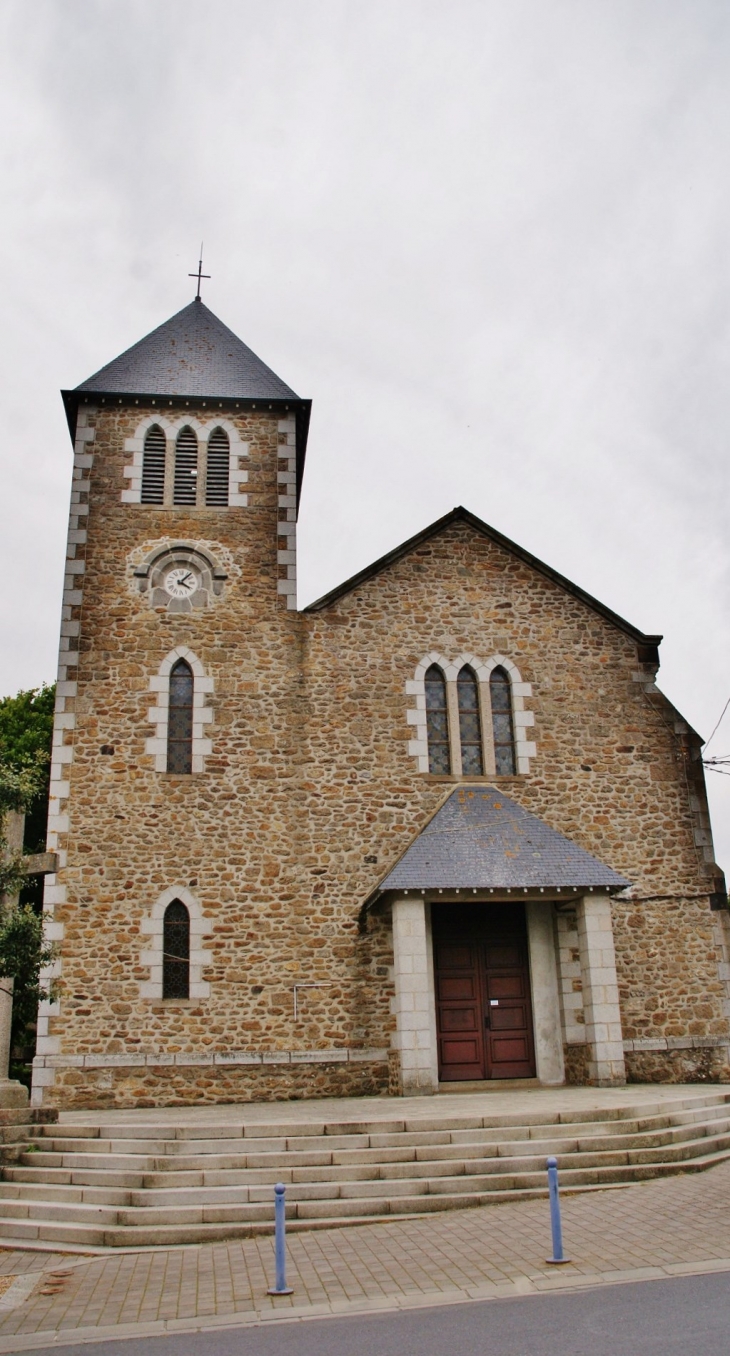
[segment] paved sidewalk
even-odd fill
[[[269,1297],[266,1292],[274,1274],[272,1237],[106,1256],[89,1260],[16,1251],[0,1254],[0,1274],[44,1271],[30,1294],[31,1276],[17,1282],[20,1302],[6,1313],[0,1299],[0,1352],[110,1338],[315,1317],[528,1294],[541,1291],[716,1270],[730,1270],[730,1163],[709,1171],[569,1197],[562,1202],[565,1245],[574,1262],[558,1269],[544,1262],[551,1252],[548,1204],[542,1199],[432,1215],[410,1221],[315,1231],[290,1235],[288,1279],[294,1290],[292,1297]]]

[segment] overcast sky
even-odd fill
[[[706,739],[730,694],[728,443],[730,435],[730,4],[722,0],[265,0],[0,0],[1,251],[4,299],[0,525],[2,636],[0,695],[54,678],[71,455],[59,391],[82,380],[191,300],[200,239],[205,238],[206,303],[314,408],[300,530],[300,603],[305,603],[460,502],[649,632],[663,632],[661,686]],[[730,869],[730,778],[708,774],[719,860]],[[730,754],[730,712],[709,751]]]

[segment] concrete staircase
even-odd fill
[[[0,1244],[53,1247],[76,1251],[203,1242],[270,1232],[273,1226],[273,1184],[286,1183],[288,1226],[295,1230],[393,1219],[546,1194],[545,1157],[558,1155],[562,1191],[613,1187],[673,1173],[701,1170],[730,1157],[730,1092],[717,1088],[670,1098],[631,1100],[631,1088],[619,1106],[469,1114],[469,1097],[459,1098],[459,1110],[438,1108],[438,1098],[416,1117],[397,1117],[392,1100],[380,1115],[374,1098],[371,1119],[345,1119],[347,1102],[339,1103],[339,1120],[315,1121],[317,1103],[302,1104],[301,1119],[247,1120],[246,1107],[220,1107],[218,1120],[202,1123],[181,1109],[174,1115],[145,1111],[130,1119],[130,1114],[88,1113],[83,1123],[62,1116],[58,1124],[33,1127],[34,1140],[14,1164],[4,1167],[0,1190]]]

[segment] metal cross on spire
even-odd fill
[[[197,288],[196,299],[200,299],[201,279],[210,279],[211,275],[206,275],[202,273],[203,253],[203,242],[201,242],[199,265],[197,273],[187,275],[197,279]]]

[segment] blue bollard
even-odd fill
[[[274,1295],[287,1295],[293,1293],[293,1289],[286,1284],[286,1254],[285,1231],[285,1186],[279,1182],[275,1187],[275,1256],[276,1278],[275,1286],[269,1288],[267,1293]]]
[[[553,1257],[545,1260],[551,1264],[561,1264],[568,1263],[571,1259],[564,1256],[563,1248],[558,1179],[557,1158],[549,1156],[547,1163],[553,1252]]]

